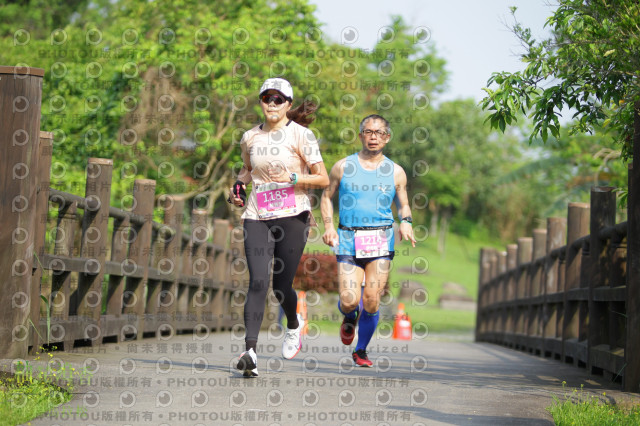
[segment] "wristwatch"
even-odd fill
[[[295,184],[296,182],[297,184],[298,177],[296,173],[291,173],[290,176],[290,182]]]
[[[412,224],[412,217],[410,216],[405,217],[401,218],[401,223],[405,222],[408,223]]]

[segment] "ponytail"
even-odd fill
[[[315,120],[315,116],[311,116],[313,115],[317,109],[317,105],[310,101],[306,100],[297,107],[288,111],[286,116],[291,120],[302,126],[307,127]]]

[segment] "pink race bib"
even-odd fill
[[[258,216],[262,219],[290,215],[297,212],[294,187],[292,184],[284,183],[268,183],[258,187],[256,192],[258,212]]]
[[[356,258],[364,258],[377,257],[389,255],[388,243],[385,230],[382,229],[378,230],[357,230],[355,233],[355,246]]]

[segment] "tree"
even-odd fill
[[[416,191],[423,191],[429,195],[429,209],[431,221],[430,234],[438,237],[438,248],[444,251],[446,233],[450,224],[458,225],[457,230],[461,232],[468,232],[470,227],[477,224],[491,226],[491,221],[485,218],[488,211],[487,206],[494,197],[496,180],[518,161],[521,155],[517,139],[512,135],[498,135],[483,124],[484,117],[481,110],[470,100],[458,100],[441,103],[436,111],[432,111],[422,124],[428,129],[428,134],[415,138],[424,142],[415,144],[414,162],[408,169],[412,175]],[[426,163],[424,167],[416,167],[416,158]]]
[[[51,182],[53,187],[75,193],[82,192],[87,156],[114,158],[113,205],[120,206],[134,179],[142,177],[156,179],[158,194],[173,194],[205,204],[208,209],[225,208],[220,198],[239,170],[239,140],[242,133],[260,122],[261,116],[256,94],[264,78],[284,76],[296,87],[294,105],[307,98],[320,104],[313,127],[328,165],[356,147],[357,124],[364,115],[377,111],[377,99],[384,86],[385,99],[392,97],[394,109],[389,113],[410,118],[413,110],[396,106],[410,105],[414,90],[429,96],[442,84],[443,62],[426,43],[422,43],[400,19],[393,20],[387,37],[373,53],[325,41],[313,12],[314,7],[303,0],[216,1],[214,5],[194,0],[140,2],[132,0],[94,0],[58,27],[48,21],[22,45],[15,45],[12,34],[17,28],[8,23],[10,30],[0,41],[6,63],[31,65],[45,69],[42,128],[55,133],[54,164],[62,170]],[[399,153],[411,142],[400,140],[395,146]],[[429,71],[412,72],[418,62]]]
[[[357,133],[360,120],[367,115],[375,113],[382,115],[390,122],[392,133],[390,144],[386,148],[386,154],[398,163],[415,161],[413,154],[415,144],[414,131],[433,110],[430,100],[443,90],[446,77],[445,64],[420,28],[414,30],[407,25],[400,16],[393,16],[389,25],[380,29],[380,38],[371,51],[333,44],[328,46],[330,54],[321,60],[325,83],[336,90],[322,92],[322,114],[317,118],[324,123],[317,125],[323,139],[331,143],[328,148],[326,162],[331,163],[360,149]],[[326,111],[330,112],[327,116],[323,115]]]
[[[593,131],[599,125],[608,130],[620,145],[622,159],[640,158],[640,57],[637,53],[640,49],[640,4],[635,0],[560,0],[558,8],[546,23],[553,29],[553,37],[538,43],[532,37],[530,31],[516,24],[513,29],[525,46],[527,52],[521,56],[528,65],[523,72],[494,74],[487,83],[491,86],[495,82],[498,88],[489,88],[482,105],[493,112],[489,119],[492,127],[503,130],[514,121],[516,111],[530,112],[535,126],[531,137],[540,136],[546,142],[549,132],[554,136],[560,136],[559,110],[563,107],[573,108],[576,121],[569,126],[573,132]],[[626,325],[628,345],[625,350],[624,390],[637,391],[640,387],[640,365],[636,362],[640,353],[640,345],[633,335],[640,326],[640,205],[640,168],[636,166],[630,172],[629,181],[627,233],[627,274]]]
[[[34,38],[47,37],[52,29],[63,28],[71,22],[72,18],[80,13],[84,12],[89,2],[88,0],[0,0],[0,37],[7,36],[15,37],[16,41],[20,44]]]
[[[572,132],[593,132],[597,126],[610,131],[614,139],[621,144],[622,158],[627,159],[631,155],[634,103],[640,100],[640,57],[637,53],[640,49],[640,6],[636,0],[560,0],[557,10],[547,21],[553,32],[552,37],[538,42],[533,37],[529,29],[523,27],[516,21],[512,28],[526,50],[521,57],[526,66],[524,70],[513,73],[501,72],[494,73],[488,81],[487,95],[482,102],[483,108],[493,111],[489,119],[492,127],[503,130],[514,122],[518,111],[529,114],[533,121],[534,128],[530,138],[541,137],[545,142],[550,134],[559,137],[561,124],[559,119],[562,108],[567,107],[574,111],[574,121],[569,125]],[[512,13],[515,17],[516,8],[512,8]]]
[[[114,158],[113,204],[118,207],[136,177],[155,178],[159,194],[174,194],[203,203],[211,210],[238,170],[239,152],[238,141],[242,131],[252,127],[261,119],[256,94],[264,78],[283,75],[297,86],[306,79],[306,66],[319,50],[326,48],[311,6],[304,1],[219,1],[212,5],[193,0],[140,2],[131,0],[97,0],[60,27],[45,21],[41,31],[33,34],[22,44],[16,44],[9,33],[0,40],[7,63],[45,68],[42,128],[55,133],[54,164],[62,170],[52,181],[52,186],[74,193],[82,191],[87,156]],[[308,96],[311,89],[296,90],[296,103]],[[316,92],[316,97],[322,99],[323,92]]]
[[[541,217],[566,214],[567,203],[577,201],[588,202],[590,197],[590,187],[601,186],[626,187],[627,178],[627,169],[620,160],[620,152],[612,141],[598,132],[594,135],[580,134],[569,136],[567,131],[561,130],[559,138],[551,138],[545,143],[538,139],[533,141],[534,149],[532,153],[535,157],[501,177],[497,183],[503,185],[513,183],[523,186],[532,185],[538,188],[536,200],[544,207],[540,210]]]

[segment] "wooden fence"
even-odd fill
[[[185,331],[199,333],[229,328],[239,321],[238,312],[232,312],[232,293],[242,284],[242,271],[232,274],[230,265],[242,250],[241,230],[232,230],[228,221],[216,219],[210,224],[204,210],[191,210],[190,230],[184,231],[184,202],[168,196],[159,197],[159,205],[164,213],[164,224],[152,221],[155,202],[155,181],[142,179],[134,182],[131,212],[110,206],[113,161],[109,159],[91,158],[87,163],[85,196],[81,197],[49,188],[53,134],[39,131],[43,69],[0,66],[0,132],[2,148],[0,155],[1,200],[0,213],[0,274],[3,278],[0,294],[0,342],[0,358],[23,358],[27,351],[48,343],[67,349],[79,344],[88,345],[154,336],[162,337]],[[53,220],[56,225],[47,231],[47,223]],[[57,214],[49,214],[50,207],[57,208]]]
[[[548,218],[546,229],[535,229],[531,238],[520,238],[503,252],[492,249],[481,249],[476,340],[495,343],[587,368],[591,373],[602,374],[622,383],[625,390],[639,392],[640,378],[637,374],[638,358],[634,356],[640,346],[640,330],[630,328],[640,313],[629,309],[638,304],[640,288],[638,281],[629,276],[627,243],[631,238],[640,239],[640,235],[628,233],[630,228],[627,222],[615,224],[616,200],[614,189],[609,187],[592,187],[590,203],[569,203],[567,218]]]

